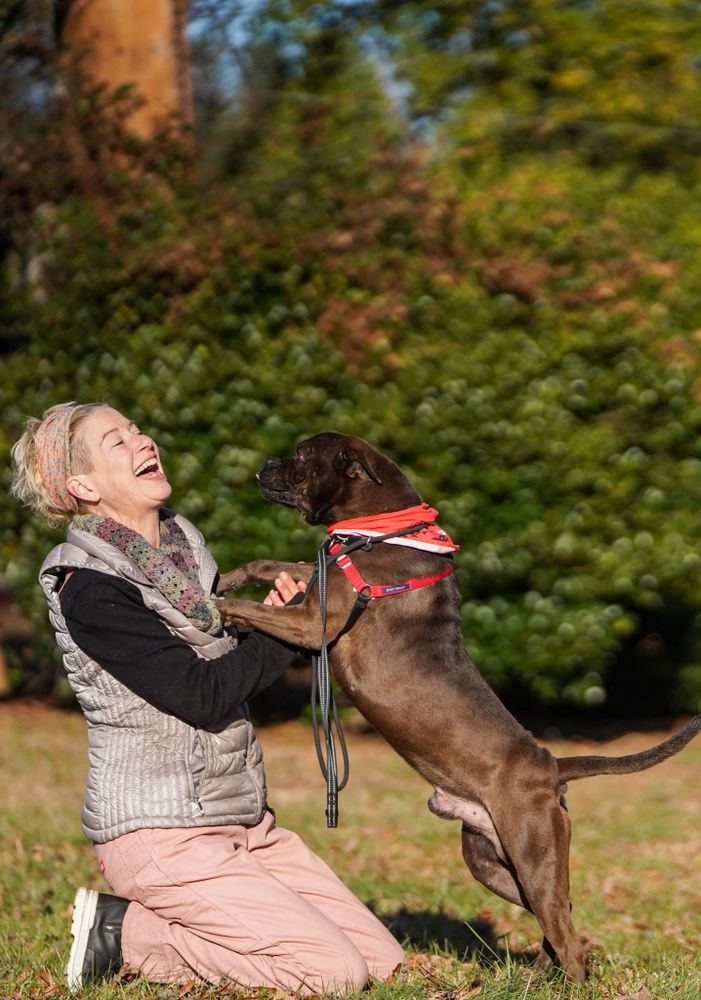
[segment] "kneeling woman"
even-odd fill
[[[83,813],[83,832],[94,842],[101,871],[117,896],[82,888],[77,891],[67,978],[72,987],[98,981],[125,969],[157,982],[184,982],[198,976],[207,981],[317,993],[363,988],[369,977],[387,978],[403,959],[401,948],[379,921],[293,833],[277,827],[267,804],[262,754],[244,702],[277,678],[292,659],[292,648],[254,631],[239,642],[224,632],[213,593],[217,567],[196,527],[162,505],[171,492],[155,442],[115,408],[99,404],[56,406],[28,423],[13,451],[15,495],[51,521],[68,520],[67,540],[48,555],[39,573],[67,673],[88,722],[89,770]],[[294,598],[301,588],[285,575],[265,600],[276,606]]]

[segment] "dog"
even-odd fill
[[[619,758],[592,756],[554,758],[507,710],[473,664],[465,650],[460,625],[460,596],[455,574],[443,575],[452,556],[400,544],[380,543],[353,553],[352,560],[364,580],[392,584],[396,594],[371,601],[350,630],[344,631],[357,594],[340,568],[329,567],[327,632],[332,672],[343,690],[374,728],[435,788],[427,806],[436,816],[462,820],[462,855],[473,876],[494,893],[532,912],[544,933],[540,964],[558,964],[572,980],[583,981],[588,973],[588,957],[571,921],[569,894],[569,853],[570,823],[563,799],[567,781],[605,773],[623,774],[653,766],[681,750],[701,729],[699,715],[665,741],[643,752]],[[327,431],[302,442],[291,459],[270,458],[257,476],[264,498],[298,510],[310,524],[328,524],[402,510],[421,504],[421,496],[398,467],[359,437]],[[312,589],[300,604],[275,607],[229,597],[219,602],[226,623],[246,625],[310,650],[319,650],[322,635],[319,604]],[[225,594],[246,584],[271,582],[283,569],[297,579],[311,580],[312,565],[259,560],[221,576],[217,593]],[[402,580],[442,575],[440,579],[417,589],[402,589]]]

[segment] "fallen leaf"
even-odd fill
[[[643,987],[636,992],[629,994],[616,994],[616,1000],[653,1000],[653,996],[649,989]]]
[[[52,975],[48,970],[43,969],[38,972],[38,978],[44,987],[40,995],[43,998],[47,998],[56,995],[59,991],[59,987],[56,983]]]

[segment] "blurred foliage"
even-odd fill
[[[15,245],[4,261],[0,304],[3,484],[10,485],[6,458],[25,417],[63,399],[104,399],[132,415],[162,446],[177,508],[201,527],[224,569],[258,556],[311,559],[320,535],[292,512],[262,504],[253,476],[267,455],[288,453],[298,439],[327,428],[364,435],[406,469],[458,542],[466,644],[481,670],[504,697],[624,712],[701,709],[701,410],[698,375],[701,256],[698,35],[699,3],[609,3],[313,3],[273,1],[248,10],[249,31],[232,40],[240,75],[228,103],[216,92],[223,74],[210,71],[197,156],[166,134],[149,144],[137,143],[117,127],[126,94],[88,93],[83,107],[12,127],[12,150],[21,169],[0,174]],[[53,655],[35,575],[53,535],[7,497],[0,504],[0,556],[16,599],[32,616],[42,666]],[[199,24],[198,53],[212,52],[205,25]]]

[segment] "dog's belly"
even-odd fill
[[[463,823],[470,831],[485,836],[492,844],[498,857],[505,862],[506,855],[491,817],[487,809],[480,803],[474,800],[457,796],[440,788],[436,788],[435,792],[428,801],[428,808],[437,816],[448,819],[461,819]]]

